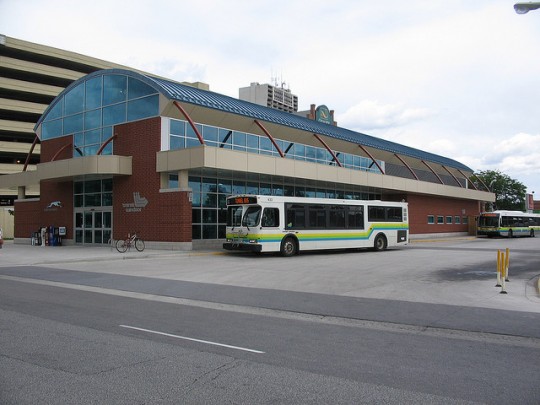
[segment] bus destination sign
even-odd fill
[[[253,196],[236,196],[232,197],[227,198],[227,205],[232,205],[251,204],[256,204],[257,202],[257,197]]]

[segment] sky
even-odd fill
[[[455,159],[476,171],[497,170],[524,184],[540,200],[540,9],[518,16],[510,0],[384,0],[324,0],[213,0],[186,1],[182,0],[92,0],[0,0],[0,34],[75,52],[138,69],[177,81],[200,81],[210,84],[210,90],[238,98],[238,89],[254,82],[284,85],[299,97],[299,110],[308,110],[311,104],[329,106],[339,126]]]

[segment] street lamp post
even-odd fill
[[[519,14],[525,14],[529,12],[530,11],[535,10],[540,8],[540,2],[519,2],[513,5],[516,13]]]

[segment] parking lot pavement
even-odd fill
[[[122,254],[109,247],[86,247],[77,246],[43,247],[14,244],[8,240],[0,251],[0,267],[27,266],[42,266],[89,272],[175,280],[198,283],[313,293],[341,296],[500,309],[540,313],[540,238],[491,239],[471,238],[449,238],[437,240],[418,240],[404,247],[383,252],[360,251],[304,253],[292,258],[283,258],[277,255],[258,256],[244,253],[232,253],[219,250],[196,251],[134,250]],[[510,252],[510,282],[506,283],[507,294],[500,294],[501,288],[496,288],[496,252],[508,248]]]

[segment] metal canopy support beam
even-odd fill
[[[285,156],[285,155],[281,149],[279,147],[272,136],[266,129],[259,121],[255,119],[254,121],[270,140],[282,158],[286,157]]]
[[[339,167],[343,167],[341,163],[337,157],[334,152],[319,135],[314,133],[313,135],[317,138],[317,139],[326,149],[332,156],[335,161]]]
[[[117,137],[117,135],[114,135],[112,136],[106,140],[100,148],[97,153],[97,155],[101,155],[104,149],[111,141]]]
[[[408,169],[417,181],[420,179],[418,177],[411,167],[407,164],[405,160],[401,158],[398,154],[395,153],[394,156],[400,160]]]
[[[421,160],[422,163],[427,167],[428,167],[431,172],[436,176],[440,183],[444,185],[444,183],[440,177],[432,168],[428,163],[423,160]]]
[[[200,144],[205,145],[204,140],[202,136],[198,130],[195,124],[189,115],[185,110],[177,101],[173,101],[173,103],[179,110],[186,119],[194,131],[196,135],[199,140]]]
[[[461,174],[467,179],[470,185],[472,185],[473,188],[478,191],[478,189],[474,183],[475,182],[472,182],[470,178],[466,175],[459,169],[457,169],[459,172]],[[486,189],[486,190],[490,191],[486,185],[484,183],[478,176],[477,178],[482,184]]]
[[[443,165],[441,165],[454,179],[458,185],[462,188],[463,188],[463,186],[455,176],[454,174],[450,172],[450,170]]]
[[[381,173],[381,174],[385,174],[384,170],[382,168],[379,164],[367,149],[363,146],[359,144],[358,145],[362,150],[362,151],[368,155],[368,156],[377,167]]]
[[[56,159],[60,154],[62,152],[69,147],[72,146],[72,142],[70,142],[66,144],[59,149],[52,158],[51,161],[51,162],[56,160]]]
[[[26,171],[29,164],[30,159],[34,149],[39,140],[38,136],[36,135],[27,156],[25,163],[23,167],[23,172]]]

